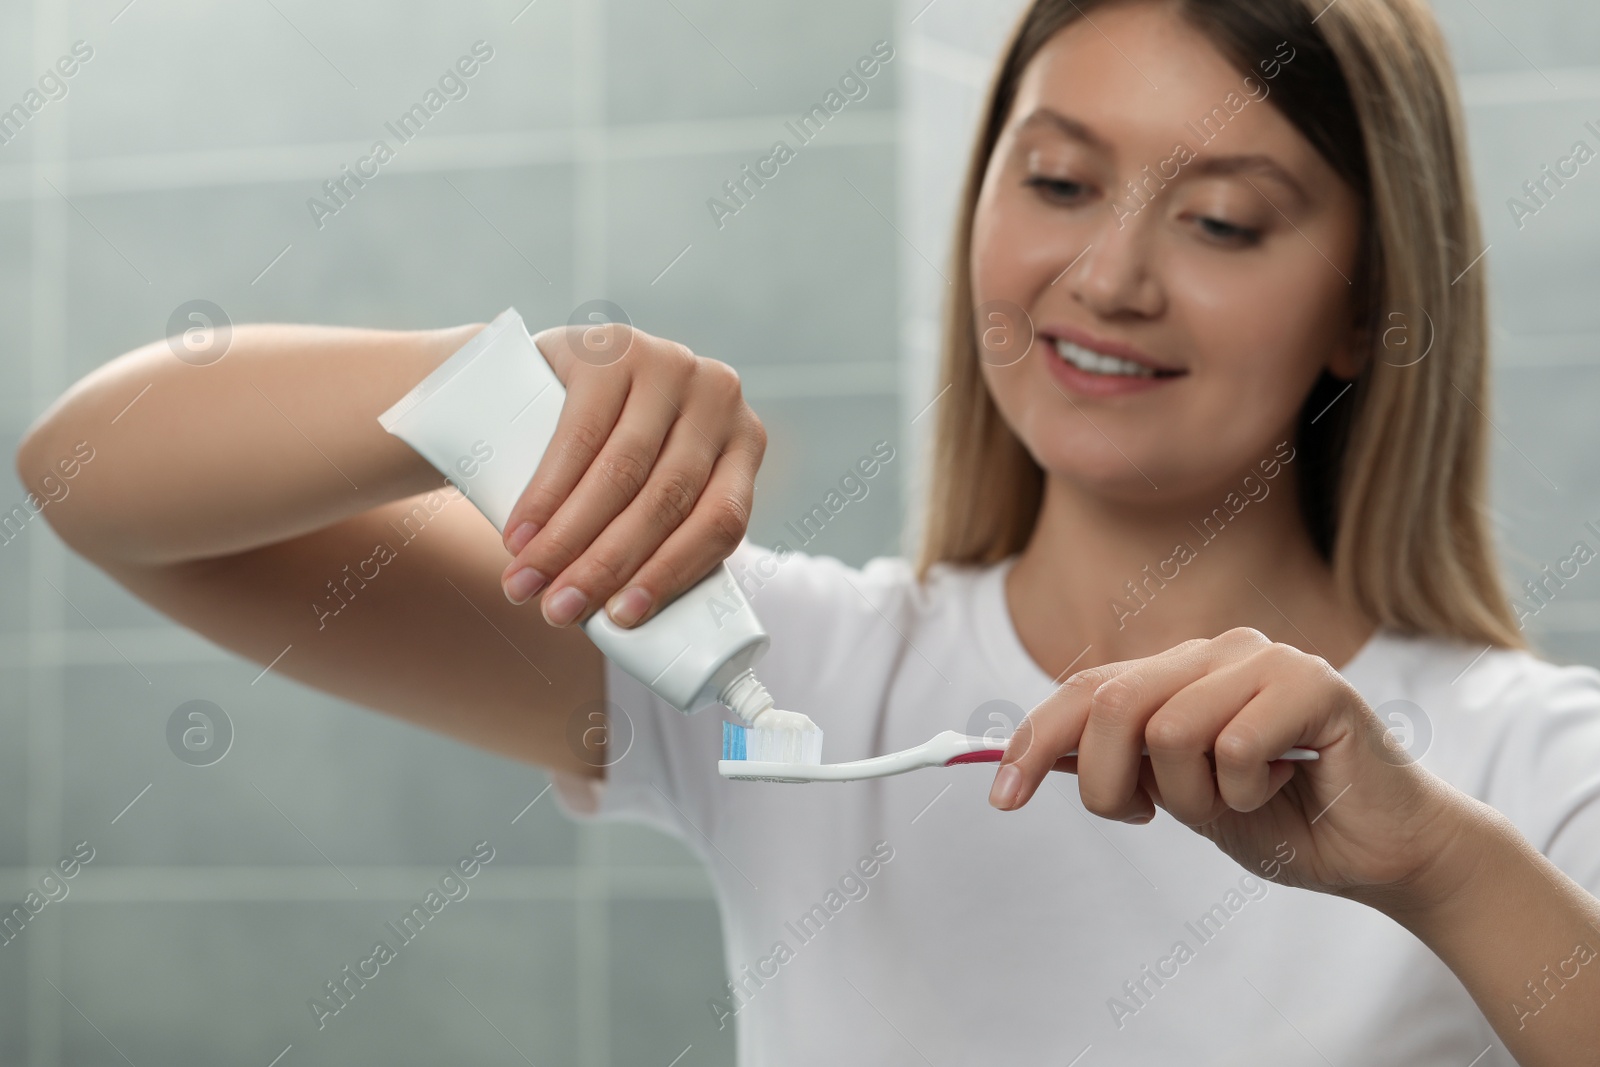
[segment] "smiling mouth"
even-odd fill
[[[1076,368],[1087,373],[1110,377],[1148,378],[1152,379],[1178,377],[1185,371],[1158,369],[1124,358],[1104,354],[1060,338],[1054,338],[1053,345],[1058,356]]]

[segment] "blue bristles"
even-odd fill
[[[730,722],[723,721],[722,759],[729,760],[745,760],[747,756],[747,727]]]

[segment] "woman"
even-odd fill
[[[701,852],[722,898],[730,985],[706,993],[711,1026],[736,1025],[747,1062],[1486,1064],[1575,1064],[1600,1050],[1600,674],[1530,657],[1501,589],[1483,516],[1486,370],[1483,277],[1452,77],[1438,31],[1421,0],[1037,1],[1022,19],[997,75],[960,217],[928,524],[918,564],[882,557],[862,568],[742,540],[765,437],[728,368],[641,332],[607,365],[581,359],[562,330],[536,340],[570,391],[554,445],[498,541],[464,501],[440,509],[333,626],[305,607],[345,562],[370,556],[438,478],[375,418],[480,327],[413,333],[274,326],[238,329],[226,360],[196,369],[154,344],[110,362],[77,385],[33,426],[18,459],[24,478],[142,395],[53,523],[66,541],[148,602],[226,646],[310,684],[552,770],[570,807],[656,822]],[[809,789],[721,781],[714,771],[718,717],[680,715],[600,657],[574,624],[602,607],[631,626],[727,557],[774,636],[761,676],[782,705],[814,715],[836,760],[907,747],[946,727],[979,732],[1021,722],[991,783],[968,769]],[[1424,356],[1395,345],[1396,313],[1436,331]],[[611,730],[603,758],[582,728],[603,699]],[[1276,758],[1292,745],[1317,749],[1314,763]]]

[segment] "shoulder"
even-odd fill
[[[1448,782],[1509,815],[1542,851],[1546,851],[1558,832],[1580,809],[1591,808],[1600,796],[1600,672],[1589,666],[1554,664],[1529,651],[1476,646],[1450,639],[1380,633],[1349,667],[1349,677],[1413,759]]]
[[[1527,650],[1486,647],[1451,638],[1380,631],[1346,669],[1359,688],[1373,690],[1368,699],[1410,698],[1458,716],[1493,716],[1519,712],[1531,715],[1557,715],[1569,711],[1600,713],[1600,672],[1591,666],[1554,664]]]

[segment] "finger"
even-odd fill
[[[1089,697],[1109,668],[1101,667],[1079,672],[1071,677],[1027,713],[1010,738],[991,786],[990,804],[1001,810],[1012,810],[1025,804],[1051,769],[1076,747],[1087,713]]]
[[[504,546],[513,555],[518,555],[536,533],[546,525],[600,453],[620,418],[630,394],[627,381],[620,376],[578,375],[567,390],[551,439],[508,517],[502,533]]]
[[[1144,824],[1153,820],[1157,808],[1167,808],[1151,763],[1146,759],[1141,764],[1138,780],[1138,786],[1132,799],[1132,814],[1125,815],[1121,821],[1136,824]]]
[[[517,552],[502,574],[508,597],[519,604],[539,588],[547,587],[546,598],[556,591],[560,576],[588,549],[604,528],[626,508],[647,482],[676,417],[671,405],[651,392],[632,392],[608,437],[575,485],[571,486],[536,531]],[[526,494],[536,500],[554,492],[551,482],[540,482],[537,474]],[[513,588],[512,576],[529,567],[542,581]],[[586,443],[573,446],[587,452]]]
[[[643,488],[598,535],[592,544],[552,584],[548,598],[571,586],[584,594],[581,616],[607,602],[614,622],[626,626],[640,622],[653,605],[663,603],[679,590],[668,588],[658,589],[638,581],[637,571],[691,515],[709,480],[718,455],[693,431],[679,420],[669,432],[667,440]],[[616,617],[627,608],[626,618]],[[622,589],[628,596],[614,596]]]
[[[641,565],[616,600],[638,586],[651,600],[645,619],[678,594],[698,582],[739,545],[748,526],[752,496],[754,465],[745,446],[725,452],[715,463],[708,480],[688,518],[667,536],[659,548]]]
[[[1130,660],[1109,663],[1080,671],[1070,677],[1027,714],[1009,739],[991,789],[990,804],[1003,810],[1011,810],[1026,804],[1049,771],[1055,769],[1078,773],[1078,755],[1065,755],[1078,747],[1092,696],[1098,686],[1143,661]]]
[[[534,340],[544,339],[544,356],[566,385],[566,394],[549,444],[509,516],[502,534],[506,550],[516,556],[546,526],[603,450],[618,421],[637,394],[632,374],[619,369],[602,367],[581,371],[586,365],[571,354],[563,332],[541,331]],[[655,362],[666,374],[681,373],[694,361],[681,346],[672,346]]]
[[[534,344],[544,355],[559,380],[566,386],[574,370],[581,365],[606,366],[619,361],[640,342],[645,348],[661,344],[671,344],[624,323],[567,324],[548,328],[533,335]]]
[[[1149,761],[1168,811],[1186,825],[1197,826],[1213,821],[1228,807],[1219,795],[1211,755],[1221,732],[1258,692],[1264,681],[1252,659],[1218,666],[1175,693],[1151,716],[1144,730],[1144,742],[1149,751]]]
[[[1278,759],[1272,761],[1269,765],[1269,779],[1265,797],[1269,800],[1274,796],[1293,778],[1296,773],[1298,765],[1296,761]]]
[[[1285,750],[1296,745],[1316,745],[1336,708],[1325,687],[1318,685],[1312,675],[1322,671],[1316,659],[1287,646],[1277,646],[1261,655],[1263,676],[1270,670],[1270,678],[1219,734],[1214,745],[1217,781],[1222,799],[1235,811],[1252,811],[1268,802],[1294,774],[1294,763],[1277,759]]]
[[[1228,651],[1212,642],[1196,639],[1155,656],[1137,660],[1094,689],[1079,745],[1080,762],[1079,777],[1080,794],[1087,809],[1109,819],[1123,819],[1144,809],[1136,794],[1146,740],[1146,725],[1154,714],[1174,695],[1210,671],[1219,656]]]

